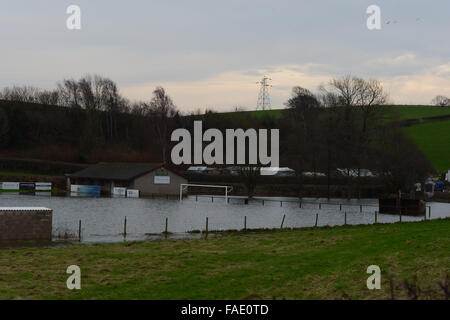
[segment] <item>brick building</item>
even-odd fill
[[[180,173],[163,165],[161,166],[154,166],[146,164],[98,164],[72,174],[66,175],[67,181],[67,190],[71,191],[71,185],[82,185],[99,186],[102,193],[110,194],[115,187],[121,187],[139,190],[140,194],[144,196],[157,195],[179,195],[179,185],[187,183],[187,179]]]

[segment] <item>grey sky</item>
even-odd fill
[[[265,73],[273,79],[272,99],[274,107],[281,107],[289,96],[291,87],[298,85],[314,90],[321,83],[334,76],[350,74],[376,78],[382,81],[395,103],[429,103],[435,94],[450,94],[450,2],[446,0],[409,0],[385,1],[345,0],[341,1],[261,0],[185,0],[115,1],[97,0],[49,1],[0,0],[1,7],[0,16],[0,88],[16,84],[25,84],[51,89],[61,79],[81,76],[87,73],[97,73],[115,80],[129,99],[149,99],[155,85],[162,84],[182,109],[211,108],[223,110],[239,105],[254,108],[258,91],[256,83]],[[369,31],[366,27],[366,9],[371,3],[381,7],[382,31]],[[70,31],[66,27],[66,9],[71,3],[80,6],[82,13],[82,29]]]

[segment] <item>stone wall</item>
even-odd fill
[[[48,209],[46,210],[42,210],[21,209],[17,210],[0,208],[0,240],[52,240],[52,210]]]

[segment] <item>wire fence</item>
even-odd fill
[[[297,210],[277,216],[265,225],[261,224],[254,215],[251,217],[244,215],[238,218],[234,217],[234,221],[224,225],[223,220],[206,215],[202,223],[200,216],[196,222],[199,227],[182,232],[178,229],[179,221],[177,221],[177,227],[172,227],[169,217],[160,217],[157,228],[153,222],[153,232],[143,233],[130,230],[130,221],[125,215],[122,222],[117,221],[116,229],[117,233],[107,235],[91,234],[85,231],[86,223],[79,219],[76,232],[69,233],[68,240],[89,241],[94,241],[102,236],[108,238],[112,241],[143,240],[177,238],[208,238],[208,235],[219,235],[254,232],[265,230],[277,230],[311,228],[316,228],[328,226],[365,225],[385,223],[399,223],[413,221],[423,221],[431,219],[431,207],[427,206],[428,215],[416,216],[406,216],[401,211],[397,214],[379,214],[377,205],[370,204],[329,203],[313,201],[280,200],[270,199],[256,199],[249,202],[247,198],[229,198],[229,205],[241,205],[246,203],[250,206],[266,206],[268,211],[275,207],[289,207]],[[212,196],[197,196],[188,198],[192,202],[213,202],[220,199],[224,201],[224,197]],[[279,219],[277,224],[276,219]]]
[[[227,197],[227,204],[246,205],[278,206],[282,207],[286,205],[293,207],[297,207],[301,209],[315,209],[313,210],[332,209],[337,210],[340,212],[347,210],[363,212],[373,212],[378,211],[379,205],[375,204],[355,204],[339,202],[330,202],[310,201],[301,199],[299,200],[289,199],[291,200],[283,199],[284,200],[254,198],[250,200],[246,197]],[[219,200],[225,200],[224,196],[196,195],[183,198],[185,201],[185,199],[198,202],[199,201],[216,202]],[[383,206],[391,211],[387,214],[395,214],[408,215],[408,209],[395,206]],[[427,206],[424,215],[428,214],[429,218],[431,218],[431,206]]]

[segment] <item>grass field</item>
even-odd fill
[[[450,115],[450,107],[422,106],[416,106],[412,105],[410,106],[392,105],[382,107],[384,115],[386,121],[399,120],[414,119],[418,119],[439,116]],[[233,113],[238,116],[241,114],[250,114],[255,117],[260,118],[267,116],[278,118],[282,116],[284,109],[274,109],[272,110],[264,110],[244,111]],[[230,114],[229,112],[224,114]]]
[[[385,106],[384,108],[388,119],[402,120],[411,119],[418,119],[437,116],[450,115],[450,107],[423,106]]]
[[[450,120],[445,120],[441,121],[434,121],[416,125],[404,129],[413,140],[424,155],[428,158],[435,168],[442,172],[447,172],[450,168]]]
[[[0,171],[0,175],[11,176],[15,176],[32,177],[53,177],[49,175],[40,174],[36,173],[30,173],[14,171]]]
[[[355,299],[386,299],[390,297],[389,281],[387,275],[389,271],[398,279],[410,279],[416,275],[422,290],[434,290],[430,297],[443,298],[438,283],[450,270],[450,219],[427,222],[295,230],[218,238],[190,240],[173,240],[158,242],[93,245],[75,245],[67,247],[50,248],[0,249],[0,299],[244,299],[332,299],[345,297]],[[81,291],[71,291],[66,288],[66,267],[74,264],[81,267]],[[379,265],[382,271],[381,290],[368,290],[366,268],[371,265]],[[397,290],[398,298],[406,298],[404,292]]]

